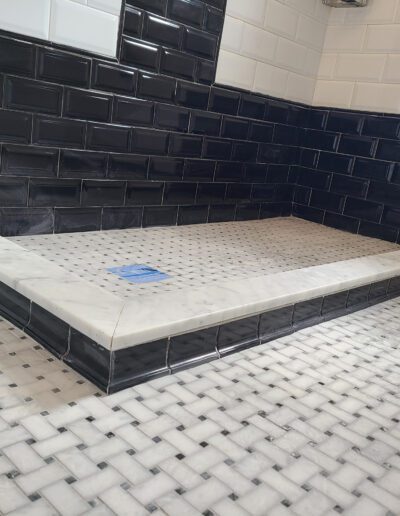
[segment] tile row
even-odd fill
[[[400,277],[390,279],[321,297],[307,300],[285,307],[217,326],[178,336],[174,336],[113,352],[109,351],[68,325],[63,321],[4,284],[0,282],[0,314],[8,319],[37,340],[50,351],[108,393],[116,391],[180,369],[185,369],[204,362],[275,339],[301,329],[375,304],[400,295]]]
[[[1,165],[0,170],[1,176],[36,177],[55,177],[75,179],[89,179],[152,180],[166,180],[194,182],[236,181],[246,183],[287,183],[289,179],[289,165],[249,163],[170,157],[107,153],[103,152],[53,148],[27,145],[4,144],[0,146]]]
[[[21,207],[25,206],[36,207],[94,207],[111,206],[115,207],[132,206],[190,205],[195,204],[259,202],[292,202],[294,186],[289,184],[266,184],[210,183],[181,182],[143,181],[94,180],[67,179],[17,178],[1,177],[0,182],[0,207]]]
[[[292,209],[292,202],[238,203],[229,203],[225,202],[221,204],[211,204],[180,206],[147,206],[76,208],[28,208],[24,207],[14,208],[0,208],[0,231],[3,236],[15,236],[31,234],[38,234],[91,231],[171,225],[201,224],[219,222],[239,221],[290,216]]]

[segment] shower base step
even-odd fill
[[[57,356],[109,394],[135,384],[266,342],[306,327],[400,295],[400,246],[346,233],[294,218],[266,220],[165,228],[136,229],[76,234],[29,236],[0,240],[0,314],[17,325]],[[137,276],[138,265],[152,268],[161,273],[150,278],[143,276]]]

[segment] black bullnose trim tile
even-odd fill
[[[60,357],[64,356],[68,349],[69,341],[69,333],[70,329],[68,324],[63,321],[38,305],[34,303],[32,303],[29,323],[25,329],[26,333],[27,333],[40,343],[47,349],[57,356]]]
[[[170,339],[168,355],[168,366],[171,368],[172,372],[199,364],[213,359],[218,358],[217,341],[218,327],[212,327],[206,329],[191,333],[173,337]]]
[[[29,322],[30,314],[30,300],[17,292],[12,288],[0,281],[0,314],[20,328],[25,326]]]

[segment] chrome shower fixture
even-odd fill
[[[363,7],[368,5],[368,0],[323,0],[323,4],[334,7]]]

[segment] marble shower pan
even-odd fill
[[[266,219],[267,220],[68,234],[29,236],[0,239],[0,313],[41,342],[44,346],[107,392],[113,392],[131,385],[268,341],[306,326],[400,295],[400,246],[375,239],[354,235],[295,218]],[[157,281],[134,282],[108,270],[137,265],[151,267],[162,273]]]

